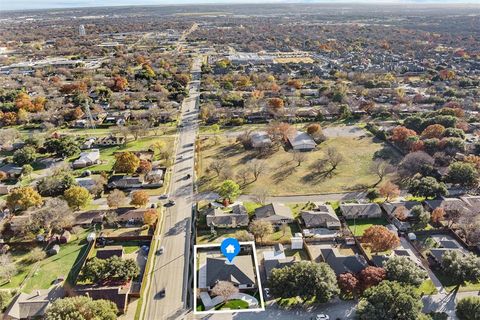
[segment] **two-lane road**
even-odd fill
[[[191,219],[193,199],[194,159],[194,148],[198,127],[196,123],[198,116],[197,102],[199,93],[201,58],[195,58],[192,69],[192,80],[189,85],[189,97],[183,101],[180,122],[182,126],[179,131],[175,152],[175,164],[173,169],[169,195],[177,203],[173,206],[166,208],[161,231],[156,237],[158,242],[156,247],[164,247],[164,253],[155,257],[151,277],[146,281],[150,281],[146,298],[146,308],[141,318],[145,320],[175,319],[186,310],[187,296],[189,292],[188,273],[188,266],[190,257],[191,241]],[[158,294],[164,289],[165,295]]]

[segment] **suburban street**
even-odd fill
[[[151,249],[164,247],[164,254],[156,255],[151,273],[151,278],[147,280],[150,285],[147,289],[146,306],[142,319],[176,319],[185,311],[188,289],[188,266],[191,244],[190,234],[191,214],[193,199],[194,157],[194,146],[198,128],[196,122],[198,112],[196,105],[199,90],[201,59],[196,58],[192,68],[192,80],[189,88],[190,94],[182,105],[179,133],[176,143],[175,152],[175,164],[173,168],[169,194],[171,199],[175,200],[176,204],[165,208],[164,212],[163,225],[155,237],[157,242]],[[158,294],[165,289],[165,295]]]

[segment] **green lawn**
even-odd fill
[[[253,202],[243,202],[243,204],[246,210],[250,217],[252,217],[254,215],[255,209],[256,209],[262,206],[261,204]]]
[[[215,310],[230,309],[248,309],[249,305],[246,301],[240,300],[230,300],[226,302],[219,305],[215,307]]]
[[[173,150],[173,143],[174,139],[171,137],[162,137],[150,136],[148,137],[140,138],[135,141],[129,141],[124,145],[105,148],[100,149],[100,154],[102,163],[94,166],[88,167],[89,170],[94,171],[111,171],[112,168],[115,162],[115,152],[126,151],[141,151],[148,150],[151,145],[158,141],[163,141],[166,145],[166,150]],[[81,169],[82,172],[85,169]]]
[[[303,260],[308,261],[310,260],[306,252],[302,249],[298,250],[286,249],[284,251],[286,256],[288,257],[292,257],[292,256],[296,258],[296,261],[301,261]]]
[[[381,218],[371,218],[367,219],[363,219],[347,220],[347,223],[352,233],[356,236],[362,236],[365,231],[365,230],[374,225],[387,225],[388,223],[387,219]]]
[[[72,241],[62,246],[58,255],[51,256],[40,262],[38,267],[32,277],[27,280],[23,289],[23,291],[28,292],[38,289],[46,289],[50,287],[54,280],[61,276],[72,279],[72,274],[78,272],[82,259],[86,253],[88,246],[85,240],[89,231],[85,230],[77,235],[72,235]],[[73,265],[77,268],[72,269]]]
[[[452,283],[452,278],[448,275],[443,274],[441,271],[437,270],[432,270],[445,288],[445,290],[450,291],[454,290],[457,286],[453,281]],[[462,285],[458,288],[458,292],[480,291],[480,281],[476,283],[468,282],[467,282]]]
[[[420,285],[416,290],[418,294],[423,295],[430,295],[437,294],[438,292],[433,283],[432,280],[428,279],[428,280],[423,281]]]
[[[197,236],[196,243],[199,244],[213,243],[217,243],[221,242],[224,238],[234,237],[235,232],[239,230],[243,230],[241,228],[235,229],[218,229],[218,228],[214,230],[217,232],[216,236],[213,236],[210,231],[199,231]]]
[[[310,210],[314,208],[316,206],[312,203],[290,203],[286,205],[292,210],[293,215],[295,218],[299,218],[300,216],[300,211],[305,210]]]
[[[267,236],[264,240],[267,241],[274,241],[272,242],[279,241],[284,241],[288,240],[297,232],[301,232],[300,228],[299,227],[296,223],[290,223],[292,224],[288,224],[285,230],[286,231],[280,230],[276,231],[272,234]]]
[[[28,261],[28,256],[30,252],[27,248],[14,248],[9,251],[15,264],[17,273],[11,278],[10,282],[6,283],[2,283],[0,286],[1,289],[9,289],[14,288],[18,289],[31,270],[34,265]]]

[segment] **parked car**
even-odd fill
[[[159,199],[163,200],[161,199],[167,199],[168,198],[168,194],[162,194],[164,195],[160,195],[159,198]]]
[[[157,255],[160,255],[164,253],[164,248],[162,245],[157,251]]]
[[[270,289],[268,288],[264,288],[266,298],[270,298]]]
[[[169,203],[167,204],[172,206],[176,204],[174,200],[171,199],[167,202]]]
[[[328,320],[331,318],[328,315],[324,314],[317,314],[316,316],[311,318],[313,320]]]
[[[191,175],[189,174],[188,173],[185,177],[185,179],[190,179]]]
[[[152,203],[151,206],[152,210],[153,209],[157,208],[157,204],[156,203]]]

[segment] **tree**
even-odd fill
[[[272,225],[271,222],[264,220],[253,220],[249,225],[249,230],[254,236],[256,240],[260,238],[260,242],[263,242],[263,238],[273,233],[274,230]]]
[[[87,261],[79,277],[82,281],[90,281],[94,283],[101,283],[107,281],[120,281],[125,282],[138,276],[139,272],[139,268],[134,259],[123,259],[117,256],[113,256],[106,259],[100,259],[95,257]]]
[[[362,291],[363,291],[373,286],[377,285],[386,278],[386,272],[384,268],[378,267],[369,266],[364,269],[358,274],[358,278],[360,282],[360,287]]]
[[[16,211],[23,211],[31,207],[39,206],[43,203],[42,198],[35,189],[29,186],[23,187],[18,187],[11,190],[7,197],[7,201],[6,202],[11,211],[15,212]]]
[[[56,299],[47,310],[45,314],[45,319],[48,320],[76,319],[77,320],[89,320],[93,319],[104,320],[113,320],[117,319],[118,307],[111,301],[102,299],[94,300],[87,296],[77,296],[73,297],[68,297],[60,299]]]
[[[30,164],[34,162],[35,162],[37,156],[35,148],[30,146],[26,146],[16,151],[15,151],[13,155],[13,162],[18,165],[22,166],[23,165]]]
[[[247,166],[247,169],[251,171],[254,177],[254,182],[256,182],[258,180],[259,176],[263,174],[264,172],[268,170],[268,166],[266,162],[262,160],[259,160],[255,159],[251,161],[250,161]]]
[[[435,161],[432,157],[425,152],[421,151],[417,151],[408,154],[405,156],[400,164],[399,171],[399,175],[403,178],[410,178],[418,174],[422,175],[430,170],[433,166]]]
[[[267,132],[270,137],[272,141],[277,142],[283,142],[283,143],[287,142],[289,136],[295,132],[297,130],[293,126],[287,123],[283,122],[277,123],[279,122],[272,122],[267,128]]]
[[[422,137],[422,139],[429,139],[434,138],[441,139],[445,131],[445,127],[439,124],[433,124],[428,126],[423,130],[423,131],[421,135]]]
[[[229,297],[239,292],[239,289],[233,285],[234,284],[228,281],[218,281],[214,287],[212,288],[212,292],[213,296],[219,296],[223,298],[224,300],[228,300]]]
[[[392,131],[392,135],[391,137],[392,141],[393,141],[401,146],[405,146],[407,141],[409,138],[417,136],[417,133],[414,131],[406,128],[402,126],[396,126]]]
[[[149,209],[144,213],[143,218],[144,224],[146,224],[150,226],[154,225],[158,218],[158,214],[157,210],[153,209]]]
[[[224,159],[218,159],[213,161],[209,164],[208,169],[215,172],[217,177],[221,176],[220,175],[229,165],[228,161]]]
[[[222,182],[222,183],[219,187],[218,192],[221,197],[225,199],[228,199],[229,202],[233,201],[240,195],[241,191],[240,192],[240,187],[237,183],[232,180],[226,180]]]
[[[12,277],[17,274],[17,268],[15,264],[12,259],[11,255],[8,253],[2,253],[4,254],[0,254],[0,279],[4,280],[5,281],[10,282]]]
[[[301,164],[302,163],[307,160],[308,157],[307,156],[304,152],[294,151],[293,154],[293,161],[295,161],[297,162],[297,166],[298,168]]]
[[[110,193],[107,197],[107,204],[109,208],[117,208],[125,204],[126,200],[126,197],[124,192],[120,190],[116,189],[110,192]]]
[[[360,282],[356,276],[353,274],[348,272],[346,273],[340,274],[338,277],[338,285],[343,294],[347,295],[348,296],[354,296],[357,292],[359,288]]]
[[[366,229],[362,237],[361,241],[369,246],[372,252],[380,252],[390,250],[399,246],[400,242],[399,238],[396,234],[385,227],[380,225],[374,225]]]
[[[22,166],[22,175],[27,176],[25,177],[29,177],[33,172],[34,171],[32,166],[30,164],[26,164]]]
[[[431,214],[431,221],[436,224],[437,224],[444,220],[445,216],[445,211],[443,208],[439,207],[433,210]]]
[[[442,263],[443,272],[451,278],[455,282],[460,285],[467,281],[478,282],[478,279],[480,279],[480,258],[473,253],[463,254],[462,252],[455,250],[451,250],[445,252],[442,257]]]
[[[409,186],[409,191],[412,195],[416,196],[425,197],[436,197],[448,194],[447,193],[447,189],[446,185],[442,182],[437,181],[434,177],[428,176],[418,179],[412,180]]]
[[[385,198],[385,202],[387,202],[398,197],[400,194],[400,190],[397,185],[389,181],[387,181],[381,185],[379,189],[379,194],[383,197]]]
[[[64,197],[70,207],[75,209],[78,210],[86,206],[91,202],[92,198],[89,192],[86,188],[79,186],[73,186],[68,189],[64,192]]]
[[[149,196],[147,192],[142,190],[137,190],[132,193],[132,199],[130,203],[130,204],[138,207],[142,207],[146,206],[149,200]]]
[[[480,297],[476,296],[471,296],[460,299],[457,303],[456,308],[456,316],[461,320],[480,320]]]
[[[336,275],[329,265],[325,263],[316,263],[308,261],[302,261],[280,269],[273,269],[269,281],[269,286],[273,295],[279,297],[287,298],[292,297],[299,297],[305,300],[315,298],[317,302],[323,303],[329,301],[340,292],[337,283]]]
[[[0,312],[4,312],[6,307],[9,305],[12,299],[12,295],[14,294],[14,291],[6,290],[1,290],[0,293]]]
[[[316,165],[319,172],[320,173],[327,176],[331,176],[337,168],[340,163],[344,160],[343,156],[339,153],[337,149],[333,147],[332,147],[327,148],[327,149],[324,157],[318,161]]]
[[[423,304],[418,294],[413,286],[406,286],[394,281],[382,281],[379,285],[370,288],[365,291],[362,298],[357,306],[357,315],[360,320],[381,319],[419,319],[423,305]]]
[[[395,171],[394,170],[394,169],[392,165],[391,165],[387,162],[383,160],[375,160],[370,167],[370,172],[374,174],[378,177],[378,181],[371,187],[375,187],[382,182],[385,177],[389,174]]]
[[[48,139],[45,143],[45,147],[48,152],[53,153],[58,157],[66,158],[74,155],[80,152],[79,143],[73,136],[62,136],[64,137]]]
[[[57,166],[52,170],[52,174],[41,179],[37,185],[39,192],[42,196],[54,196],[63,195],[65,191],[72,186],[76,185],[77,183],[73,175],[70,167],[65,163]]]
[[[74,218],[73,213],[66,201],[60,198],[48,198],[40,209],[34,211],[31,215],[32,218],[28,227],[31,232],[36,233],[43,229],[47,233],[51,231],[58,233],[62,232],[64,228],[72,225]]]
[[[38,247],[34,247],[29,254],[28,259],[31,263],[34,263],[42,260],[46,258],[47,255],[45,251]]]
[[[152,169],[152,164],[149,160],[143,159],[141,160],[140,161],[139,166],[137,170],[142,174],[148,174]]]
[[[461,162],[455,162],[449,165],[446,181],[451,183],[456,184],[467,187],[473,187],[478,185],[477,175],[478,177],[477,171],[473,165],[469,163]]]
[[[411,210],[411,212],[416,221],[413,227],[417,230],[421,230],[426,228],[427,227],[430,220],[430,213],[424,209],[421,205],[415,205]]]
[[[235,238],[239,241],[250,241],[254,240],[254,236],[246,230],[239,230],[235,232],[234,237]]]
[[[132,174],[136,172],[140,164],[140,160],[136,155],[131,152],[126,151],[128,152],[122,152],[115,155],[116,159],[116,161],[113,167],[113,171],[120,173],[125,173]]]
[[[388,280],[395,281],[411,285],[416,286],[420,285],[427,277],[427,272],[418,266],[414,261],[407,257],[401,256],[393,256],[387,260],[384,264],[384,266]]]
[[[267,187],[259,187],[255,189],[254,188],[252,196],[254,201],[259,204],[263,204],[262,205],[266,204],[267,198],[269,197],[270,193]]]

